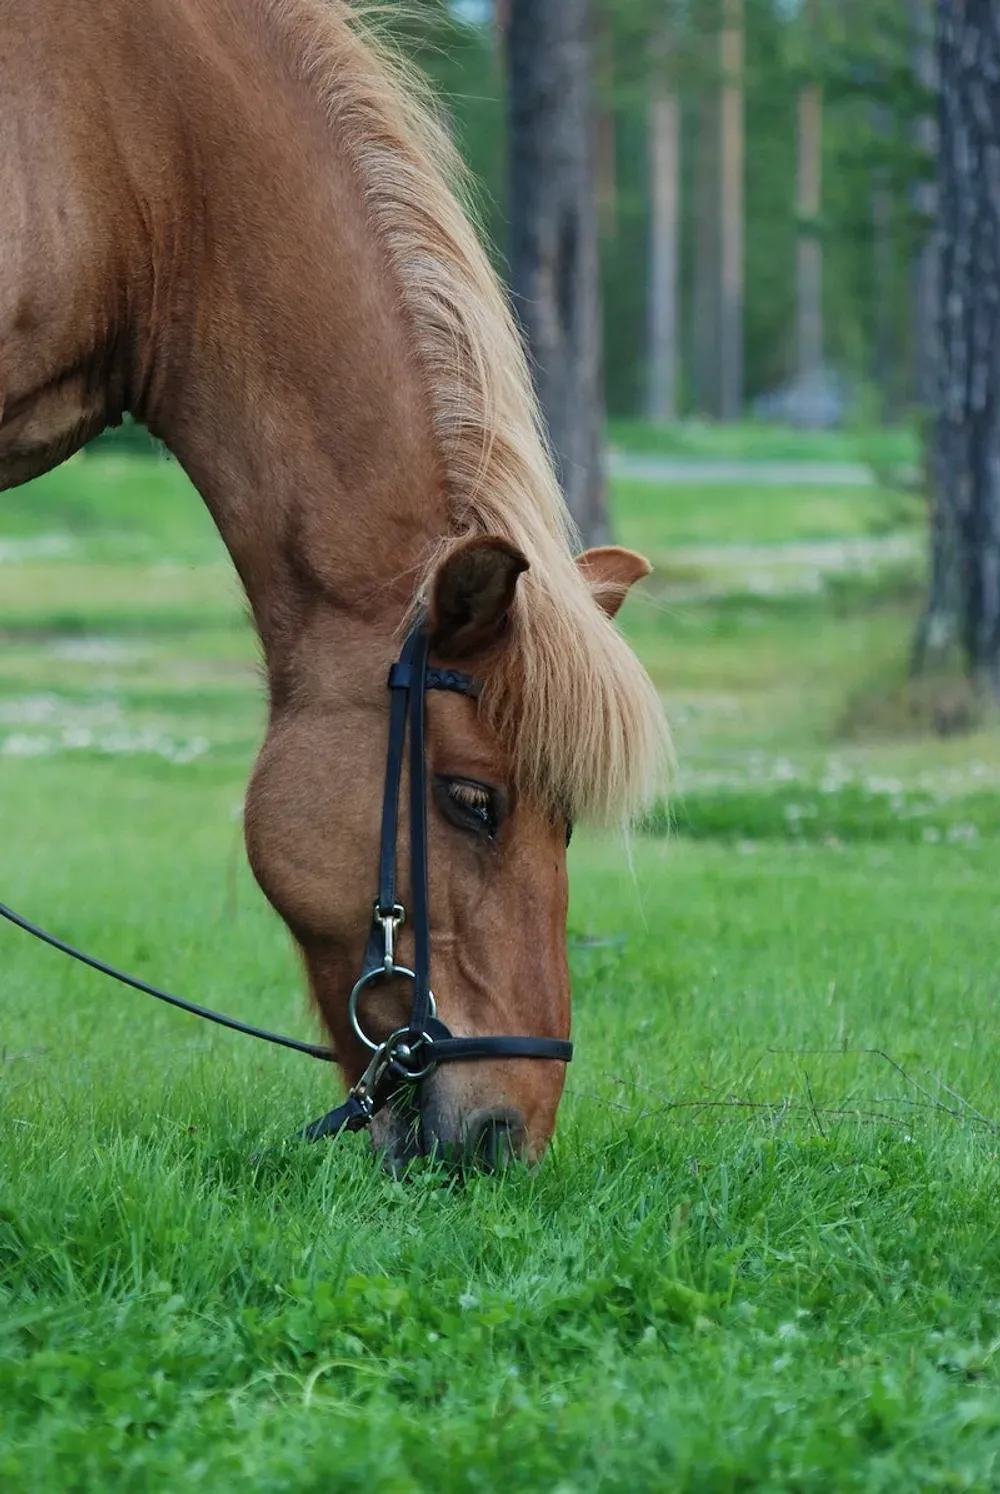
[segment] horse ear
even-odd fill
[[[650,574],[652,567],[649,561],[636,552],[617,546],[606,546],[589,549],[577,557],[577,565],[590,587],[595,601],[610,618],[615,616],[632,585]]]
[[[475,536],[460,543],[442,561],[433,577],[428,617],[431,646],[445,658],[458,658],[481,651],[496,642],[503,628],[513,602],[518,578],[530,565],[520,550],[502,538],[489,536]]]

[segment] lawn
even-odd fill
[[[611,421],[609,437],[613,449],[680,459],[710,459],[745,462],[783,460],[828,463],[858,463],[886,469],[913,467],[920,460],[916,432],[910,427],[874,429],[863,426],[829,431],[800,430],[761,421],[750,421],[722,425],[693,419],[662,426],[638,419],[620,419]]]
[[[992,730],[951,738],[861,729],[858,702],[898,688],[920,585],[918,562],[757,592],[730,555],[722,585],[700,588],[666,570],[624,619],[672,710],[681,763],[674,806],[624,845],[583,831],[572,844],[571,952],[577,1049],[555,1144],[541,1168],[460,1181],[427,1164],[402,1182],[383,1175],[360,1137],[312,1149],[290,1138],[331,1102],[331,1077],[320,1065],[203,1026],[104,982],[9,930],[0,938],[0,1489],[20,1491],[546,1491],[988,1491],[1000,1488],[1000,1214],[996,1208],[1000,1115],[997,1014],[1000,742]],[[257,651],[214,530],[172,463],[88,456],[0,503],[0,897],[89,948],[214,1006],[306,1036],[313,1032],[289,940],[256,891],[240,850],[238,806],[262,723]],[[752,488],[686,493],[619,488],[620,532],[654,550],[916,532],[909,511],[887,523],[882,489],[791,495]]]
[[[774,486],[756,483],[744,486],[664,485],[621,478],[614,483],[613,491],[619,516],[617,528],[619,541],[642,548],[668,565],[672,551],[685,546],[775,544],[887,536],[921,523],[924,506],[915,495],[882,487]]]

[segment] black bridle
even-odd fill
[[[540,1059],[568,1063],[574,1054],[572,1042],[554,1038],[495,1035],[456,1038],[438,1017],[430,982],[430,928],[427,844],[427,770],[424,729],[426,692],[434,688],[478,698],[481,684],[468,674],[429,666],[427,624],[421,619],[413,626],[387,680],[391,696],[387,759],[381,826],[378,892],[361,975],[352,990],[348,1008],[353,1030],[373,1056],[344,1103],[300,1132],[310,1141],[365,1128],[401,1085],[420,1085],[440,1063],[481,1059]],[[337,1061],[333,1050],[267,1031],[193,1003],[128,974],[75,948],[0,903],[0,917],[77,961],[129,987],[216,1024],[323,1061]],[[408,915],[396,896],[399,802],[408,727],[409,731],[410,773],[411,920],[414,940],[413,969],[395,962],[396,933]],[[367,1036],[357,1010],[362,992],[392,978],[409,979],[413,988],[409,1022],[380,1043]]]
[[[569,1062],[574,1051],[569,1041],[542,1037],[508,1036],[455,1037],[438,1017],[430,982],[430,919],[428,897],[427,814],[427,771],[424,728],[426,692],[434,688],[477,698],[482,688],[472,676],[458,671],[436,669],[428,665],[428,634],[424,620],[415,623],[389,676],[391,703],[380,843],[378,894],[361,974],[350,996],[349,1013],[356,1036],[373,1053],[367,1068],[342,1105],[308,1127],[304,1133],[310,1140],[367,1126],[399,1084],[420,1084],[440,1063],[478,1059],[525,1058]],[[409,754],[411,898],[414,958],[413,969],[395,962],[395,937],[407,914],[396,895],[399,800],[408,725]],[[380,1043],[368,1037],[359,1019],[358,1006],[362,992],[396,976],[413,982],[409,1022]]]

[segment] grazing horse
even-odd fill
[[[524,356],[500,288],[456,194],[453,148],[415,84],[337,0],[0,0],[0,489],[35,478],[129,411],[173,452],[208,505],[245,588],[266,661],[270,718],[245,801],[246,842],[254,875],[300,946],[312,996],[351,1084],[369,1061],[348,1017],[348,999],[372,925],[389,714],[387,671],[414,619],[425,619],[432,667],[475,677],[479,696],[435,690],[426,704],[427,849],[433,982],[439,1013],[457,1036],[508,1033],[565,1039],[571,1019],[566,944],[568,826],[574,818],[621,819],[646,800],[668,744],[665,723],[652,685],[611,621],[630,585],[649,571],[643,558],[611,546],[573,558],[571,529],[546,450]],[[553,1133],[564,1063],[503,1057],[440,1066],[420,1087],[418,1124],[390,1103],[373,1123],[374,1141],[398,1160],[435,1146],[471,1148],[499,1129],[522,1156],[537,1157]],[[409,985],[387,977],[366,1007],[366,1028],[380,1040],[407,1020]],[[409,825],[399,818],[400,901],[410,902]],[[412,962],[412,930],[402,926],[396,958]]]

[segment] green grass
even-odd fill
[[[82,452],[33,483],[4,493],[0,533],[5,539],[57,533],[71,542],[70,556],[84,549],[91,560],[119,559],[125,562],[200,561],[219,553],[214,524],[178,465],[164,454],[140,458],[119,451],[97,448]]]
[[[909,428],[849,428],[838,431],[810,431],[752,421],[721,425],[689,419],[666,427],[635,419],[611,420],[608,434],[613,447],[622,450],[675,458],[747,461],[775,461],[860,463],[880,468],[906,467],[917,464],[919,452],[915,433]]]
[[[668,1490],[686,1493],[996,1490],[1000,1473],[997,1011],[1000,744],[990,731],[971,739],[840,740],[837,727],[851,698],[900,672],[916,599],[914,578],[871,577],[806,595],[678,600],[668,580],[625,618],[674,715],[682,765],[672,834],[636,834],[630,848],[582,831],[572,845],[571,955],[576,1050],[554,1148],[540,1169],[459,1181],[430,1165],[397,1182],[375,1167],[362,1137],[311,1149],[291,1137],[331,1102],[332,1078],[322,1066],[210,1029],[102,981],[10,931],[0,933],[0,1489],[19,1491],[494,1491]],[[0,896],[88,947],[208,1003],[304,1036],[312,1032],[289,939],[256,890],[240,853],[238,805],[262,722],[256,649],[214,534],[174,466],[91,457],[0,503],[0,539],[69,533],[68,554],[0,566]],[[803,537],[811,499],[746,491],[684,498],[668,520],[622,489],[620,525],[634,542],[704,544]],[[871,533],[883,500],[876,488],[827,511],[828,537]]]
[[[670,484],[666,486],[618,477],[612,484],[613,501],[620,516],[617,534],[621,542],[668,561],[672,547],[714,544],[775,544],[885,535],[913,527],[922,520],[925,510],[918,498],[883,487],[782,487],[745,483],[728,486]]]

